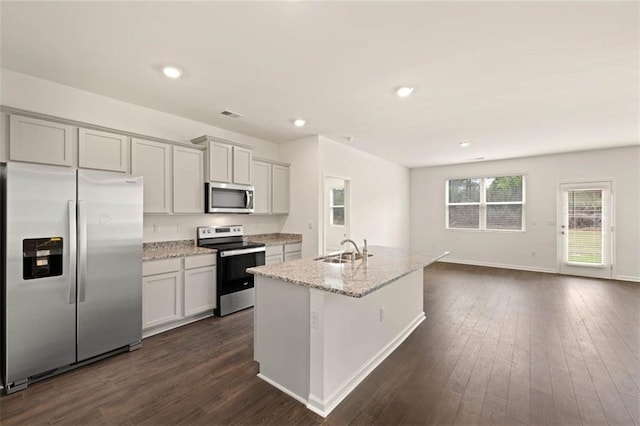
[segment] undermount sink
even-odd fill
[[[362,254],[356,253],[342,253],[344,254],[339,254],[328,257],[321,259],[323,262],[330,263],[346,263],[350,261],[355,261],[360,260],[363,258]],[[366,256],[371,257],[372,255],[371,253]]]

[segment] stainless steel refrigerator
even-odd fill
[[[143,197],[143,178],[116,173],[11,162],[0,166],[2,201],[2,318],[2,378],[8,393],[26,388],[30,382],[103,357],[114,352],[138,348],[141,340],[141,293]]]

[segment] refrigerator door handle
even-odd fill
[[[76,304],[76,278],[77,270],[76,272],[77,260],[77,245],[76,222],[76,200],[68,200],[69,234],[69,262],[68,269],[69,281],[68,304]]]
[[[78,265],[78,291],[79,295],[78,299],[78,303],[84,302],[86,298],[87,261],[87,227],[86,204],[85,200],[78,200]]]

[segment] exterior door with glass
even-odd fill
[[[346,238],[350,238],[349,223],[349,180],[330,176],[325,176],[324,185],[324,242],[323,253],[331,253],[341,250],[340,242]]]
[[[613,261],[612,240],[613,229],[612,216],[612,183],[608,181],[560,184],[558,232],[559,252],[559,272],[563,274],[605,278],[611,278]]]

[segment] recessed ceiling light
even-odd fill
[[[163,71],[164,75],[169,78],[175,79],[179,78],[182,74],[181,70],[177,68],[168,66],[169,67],[164,67],[162,71]]]
[[[412,93],[414,90],[414,88],[405,86],[406,87],[402,87],[398,88],[396,92],[399,97],[407,97],[412,94]]]
[[[465,148],[470,146],[471,144],[471,142],[465,141],[466,142],[462,142],[458,145],[461,147]]]
[[[306,120],[302,119],[298,119],[294,120],[293,124],[298,127],[304,127],[306,123]]]

